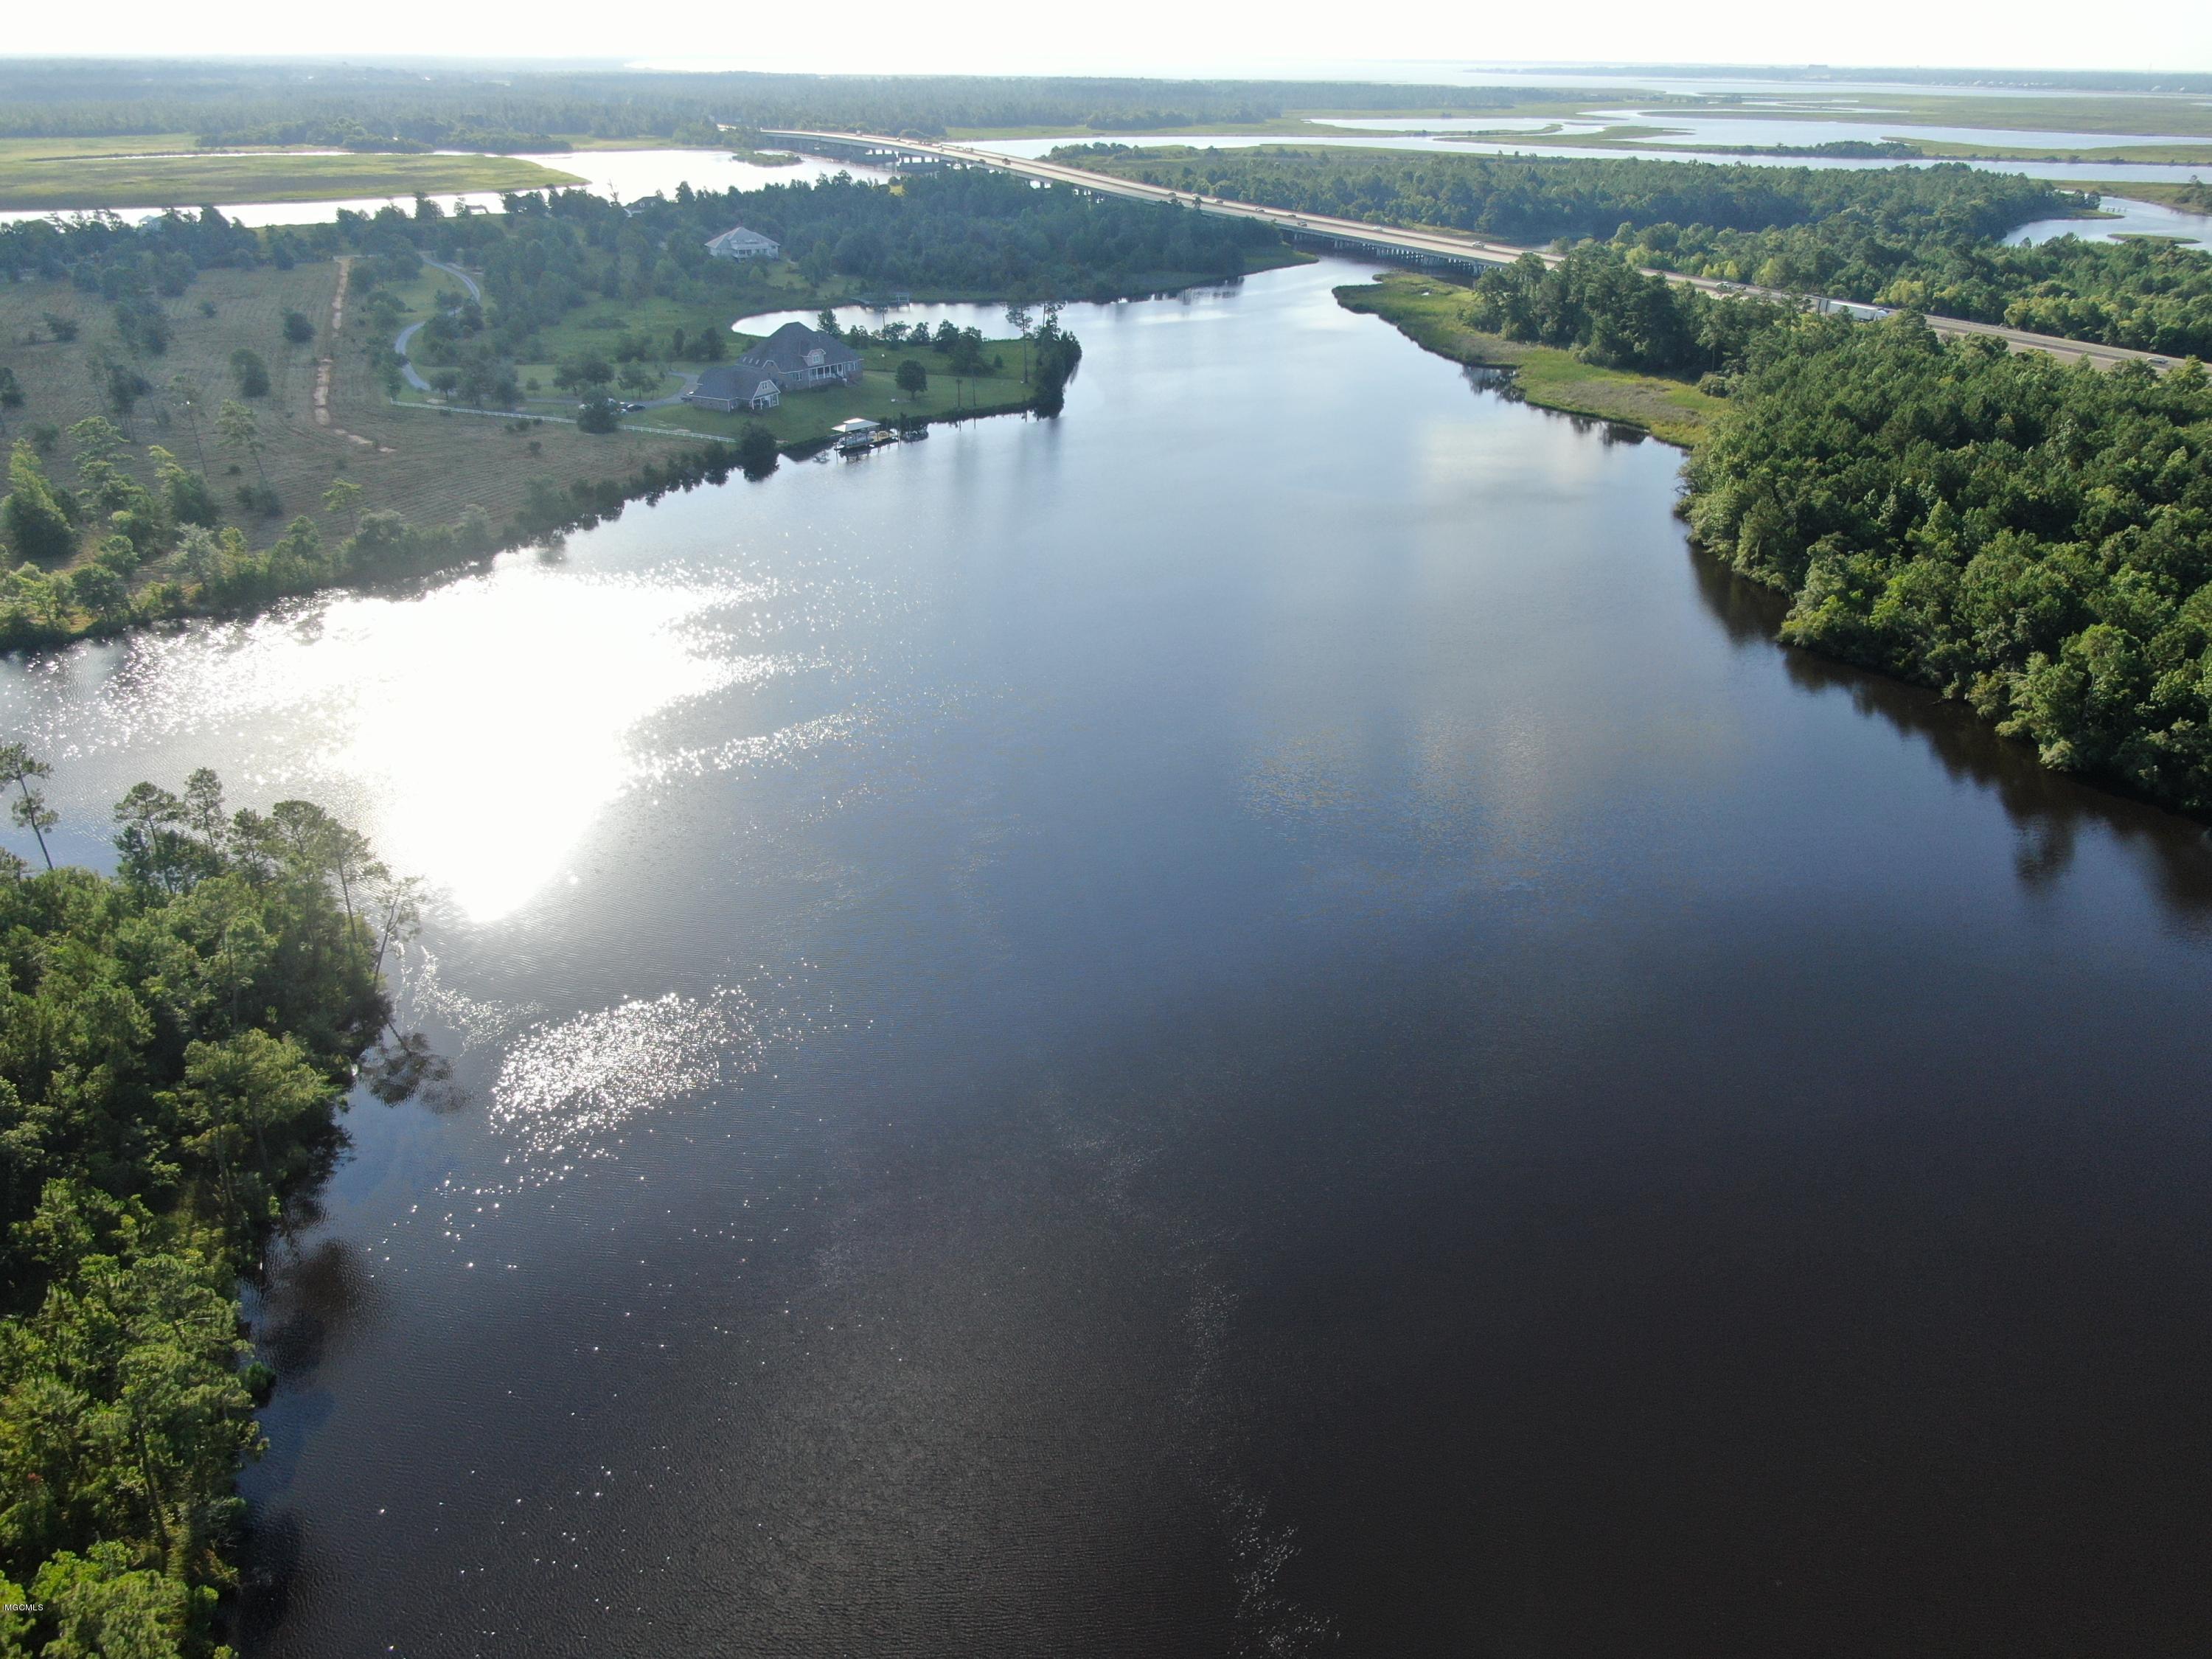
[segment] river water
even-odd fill
[[[2212,1115],[2206,1111],[2212,857],[2197,827],[2047,775],[1951,708],[1774,647],[1771,606],[1693,558],[1674,518],[1674,453],[1515,404],[1328,297],[1365,268],[1329,263],[1182,298],[1070,310],[1087,356],[1060,421],[995,420],[872,455],[693,492],[421,592],[325,598],[253,624],[195,627],[0,668],[0,712],[53,762],[69,854],[99,857],[106,802],[210,763],[254,801],[310,792],[346,810],[439,893],[401,1000],[453,1074],[397,1107],[356,1098],[353,1152],[253,1312],[276,1364],[245,1641],[257,1659],[514,1655],[2202,1653],[2212,1632],[2201,1582],[2212,1359]]]
[[[1492,143],[1404,132],[1384,135],[1330,132],[1325,138],[1261,135],[1204,135],[1147,140],[1126,137],[1103,139],[1097,134],[971,141],[971,148],[1030,159],[1041,158],[1060,146],[1106,142],[1146,145],[1188,144],[1194,148],[1235,149],[1266,145],[1439,152],[1447,155],[1597,159],[1642,158],[1686,164],[1768,166],[1852,170],[1951,165],[2045,179],[2073,188],[2091,189],[2101,183],[2187,184],[2208,173],[2206,167],[2170,163],[1966,160],[1948,162],[1790,156],[1772,153],[1719,155],[1642,148],[1537,144],[1506,139]]]
[[[1595,135],[1612,125],[1636,125],[1664,130],[1658,144],[1799,148],[1831,142],[1869,143],[1893,138],[1940,144],[1983,144],[2009,148],[2094,150],[2134,145],[2203,144],[2206,141],[2185,135],[2101,135],[2075,131],[2024,131],[1919,124],[1899,120],[1873,123],[1747,112],[1741,113],[1680,113],[1665,106],[1590,110],[1577,119],[1408,117],[1318,118],[1320,126],[1376,135],[1504,133],[1557,131],[1577,137]]]

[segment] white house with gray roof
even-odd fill
[[[742,226],[736,226],[708,240],[705,246],[711,257],[742,260],[763,258],[775,259],[781,257],[781,245],[767,236]]]
[[[783,392],[826,389],[831,386],[856,384],[863,375],[863,362],[860,354],[836,337],[794,320],[786,324],[727,367],[705,369],[685,400],[704,406],[724,410],[773,408]]]

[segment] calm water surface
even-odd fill
[[[0,709],[54,760],[70,854],[99,856],[106,805],[132,781],[212,763],[255,800],[311,792],[347,809],[441,896],[404,976],[404,1016],[453,1060],[451,1080],[397,1108],[356,1098],[354,1155],[280,1263],[256,1332],[283,1371],[259,1468],[247,1647],[259,1659],[517,1655],[2203,1653],[2212,1343],[2212,1124],[2204,1084],[2212,965],[2212,856],[2192,826],[2049,777],[1948,709],[1775,649],[1770,606],[1693,561],[1672,517],[1676,456],[1510,403],[1328,298],[1342,264],[1267,274],[1232,292],[1071,312],[1088,356],[1060,422],[988,423],[867,458],[693,493],[413,596],[331,598],[252,625],[194,628],[0,671]]]
[[[1737,165],[1862,170],[1909,167],[1956,166],[2049,180],[2070,188],[2090,189],[2105,183],[2190,183],[2208,171],[2201,166],[2131,161],[2061,161],[1974,160],[1919,161],[1778,155],[1773,153],[1717,155],[1645,149],[1531,144],[1510,138],[1494,143],[1402,132],[1385,136],[1333,132],[1323,137],[1240,135],[1204,135],[1153,141],[1222,149],[1291,143],[1308,147],[1319,143],[1333,148],[1436,151],[1450,155],[1597,159],[1634,157],[1667,161],[1683,165]],[[972,141],[975,149],[1036,160],[1062,145],[1105,142],[1143,143],[1144,140],[1125,137],[1103,140],[1095,133],[1072,133],[1056,137]],[[1870,127],[1859,130],[1862,138],[1880,136]],[[1990,142],[2001,142],[2001,134],[1990,133]]]
[[[1380,134],[1562,131],[1574,136],[1594,135],[1613,124],[1635,124],[1664,129],[1663,143],[1771,147],[1802,147],[1838,141],[1876,142],[1893,137],[1925,143],[1988,144],[2004,148],[2095,149],[2135,145],[2201,143],[2204,141],[2185,135],[2087,133],[2074,131],[2029,131],[1931,125],[1898,120],[1873,123],[1746,112],[1734,114],[1684,113],[1664,106],[1585,110],[1586,118],[1549,121],[1537,118],[1486,118],[1480,117],[1340,118],[1322,120],[1321,126]]]

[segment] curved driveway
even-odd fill
[[[416,391],[428,392],[434,389],[415,368],[409,353],[411,340],[428,319],[408,325],[398,332],[392,343],[392,349],[401,361],[403,374],[408,384]],[[482,291],[476,279],[459,267],[425,258],[423,263],[454,276],[463,283],[471,299],[482,302]]]

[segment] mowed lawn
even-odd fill
[[[678,428],[705,435],[734,440],[749,424],[763,424],[783,444],[805,443],[826,437],[836,425],[854,416],[892,424],[904,417],[936,421],[965,410],[1003,412],[1028,400],[1031,390],[1023,380],[1020,340],[986,340],[985,363],[995,355],[1005,367],[980,375],[955,377],[945,370],[945,358],[933,350],[872,347],[863,351],[864,376],[858,385],[787,393],[777,408],[757,413],[723,413],[681,404],[623,416],[633,423]],[[929,377],[926,389],[918,394],[902,391],[895,382],[897,366],[909,358],[922,363]],[[565,411],[573,411],[574,399],[566,399]],[[665,391],[677,389],[673,374]]]
[[[864,378],[859,386],[788,394],[775,410],[729,414],[678,404],[624,416],[629,426],[674,428],[707,437],[734,440],[750,423],[765,425],[783,445],[823,439],[838,422],[856,416],[891,423],[904,416],[936,420],[964,410],[1004,410],[1028,400],[1023,342],[1014,337],[985,339],[981,374],[953,376],[946,356],[929,347],[870,347],[863,352]],[[699,306],[654,297],[591,301],[537,335],[537,360],[516,365],[525,389],[525,412],[566,421],[575,417],[580,397],[554,384],[558,363],[596,357],[615,367],[617,349],[625,337],[651,343],[655,351],[642,362],[658,377],[651,391],[611,386],[610,393],[627,402],[675,396],[690,376],[714,366],[695,346],[702,337],[717,337],[725,342],[723,364],[732,362],[767,331],[731,323],[731,304]],[[750,300],[767,308],[811,309],[848,301],[838,283],[811,289],[788,266],[777,266],[775,283],[760,289]],[[429,316],[441,294],[459,295],[459,282],[447,273],[427,267],[417,279],[391,289],[407,307],[401,326]],[[897,367],[908,358],[922,363],[929,381],[921,393],[903,392],[895,383]],[[412,391],[402,394],[402,404],[434,410],[443,400]],[[679,357],[669,349],[680,330],[687,348]],[[428,362],[417,362],[426,379],[434,370]]]
[[[513,518],[538,483],[565,491],[573,483],[627,479],[647,461],[697,447],[692,439],[629,432],[592,435],[559,421],[527,422],[443,412],[430,403],[392,404],[374,365],[390,347],[390,331],[370,327],[358,304],[349,303],[343,333],[333,359],[332,423],[374,442],[374,450],[341,441],[348,458],[346,476],[364,486],[364,506],[389,507],[417,523],[451,523],[469,506],[480,506],[500,525]],[[459,290],[457,280],[428,267],[419,279],[398,291],[410,305],[403,324],[428,315],[440,289]]]

